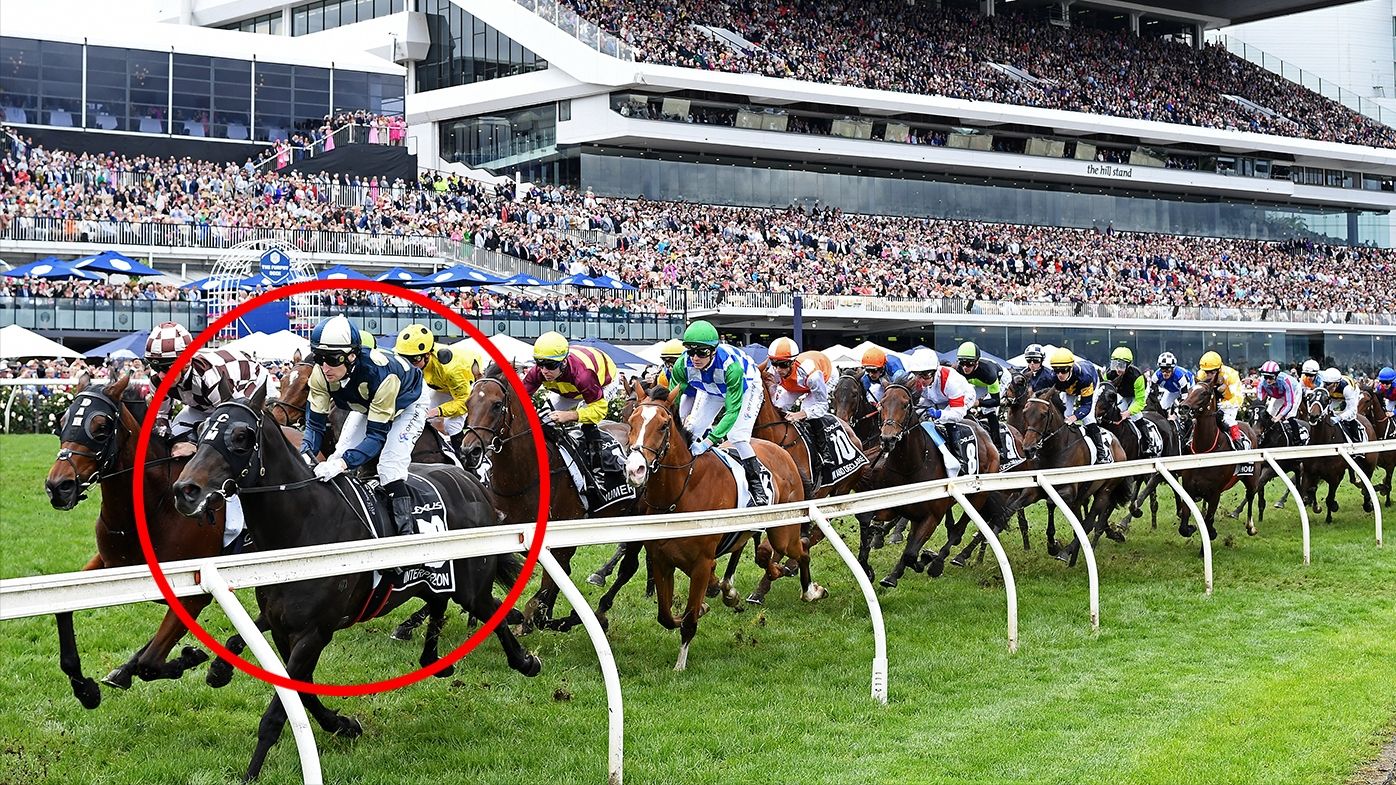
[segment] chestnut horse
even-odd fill
[[[1178,403],[1175,409],[1178,418],[1181,438],[1189,453],[1198,455],[1238,450],[1229,438],[1223,440],[1218,404],[1220,391],[1207,384],[1196,384]],[[1190,496],[1199,503],[1209,538],[1216,539],[1214,520],[1221,494],[1242,479],[1231,466],[1182,470],[1178,479]],[[1252,464],[1252,474],[1245,477],[1247,516],[1247,535],[1256,535],[1252,500],[1256,497],[1264,479],[1256,464]],[[1189,522],[1190,512],[1181,497],[1176,500],[1180,534],[1188,538],[1198,529]],[[1239,425],[1253,446],[1258,443],[1250,425],[1243,422]]]
[[[1359,404],[1359,414],[1365,417],[1372,427],[1368,435],[1376,441],[1396,439],[1396,416],[1387,413],[1381,399],[1371,390],[1362,392]],[[1390,450],[1372,454],[1376,461],[1377,468],[1386,468],[1385,480],[1380,484],[1375,486],[1378,491],[1385,494],[1384,506],[1392,506],[1392,476],[1396,469],[1396,451]]]
[[[640,493],[641,513],[684,512],[736,509],[739,491],[738,482],[725,462],[715,454],[692,456],[689,438],[663,388],[658,386],[640,400],[631,416],[627,477]],[[707,610],[704,599],[718,556],[740,552],[752,535],[750,531],[648,541],[643,544],[656,589],[659,623],[667,629],[680,629],[681,644],[675,670],[684,670],[700,616]],[[800,575],[802,601],[821,600],[828,592],[811,580],[809,562],[798,523],[768,528],[766,542],[757,549],[756,562],[772,581],[782,573],[775,554],[796,560]],[[802,501],[804,483],[792,457],[777,445],[760,439],[750,440],[757,457],[771,474],[773,504]],[[674,569],[681,569],[690,579],[686,611],[679,620],[673,617]],[[622,562],[622,575],[606,596],[611,599],[625,580],[628,559]],[[723,600],[734,605],[735,594],[727,594]],[[637,398],[643,392],[636,383]],[[597,608],[603,615],[607,606]]]

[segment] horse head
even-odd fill
[[[889,454],[908,432],[919,425],[919,419],[916,413],[914,403],[916,397],[905,381],[896,381],[888,384],[884,389],[881,407],[880,437],[884,456]]]
[[[213,496],[228,498],[237,493],[260,461],[263,442],[265,386],[258,388],[248,400],[228,399],[213,409],[200,428],[197,450],[173,486],[175,507],[181,514],[192,517],[201,514]],[[268,433],[281,434],[279,427],[268,421]]]
[[[1023,404],[1022,412],[1024,456],[1030,458],[1036,458],[1048,443],[1066,427],[1063,402],[1054,389],[1047,389],[1028,396]]]
[[[514,425],[521,415],[516,416],[515,405],[518,400],[511,392],[503,377],[503,370],[492,364],[472,387],[467,408],[464,433],[460,447],[461,456],[468,469],[475,470],[480,466],[486,450],[497,453],[515,436]],[[526,429],[521,433],[530,433]]]
[[[638,402],[628,421],[630,432],[626,465],[626,478],[635,489],[643,489],[657,470],[665,466],[690,464],[692,459],[688,444],[677,424],[678,415],[670,402],[669,391],[660,385],[646,391],[636,381],[634,389]],[[671,463],[662,463],[668,457]],[[681,435],[675,439],[676,431]]]
[[[313,363],[298,361],[282,383],[280,389],[281,395],[267,400],[267,407],[278,424],[284,427],[301,427],[304,423],[309,392],[309,383],[314,367]]]
[[[1098,387],[1099,392],[1094,403],[1094,412],[1097,420],[1106,425],[1114,425],[1123,420],[1123,416],[1120,410],[1120,395],[1114,384],[1108,381],[1101,383]]]
[[[136,432],[140,426],[120,402],[127,391],[131,376],[127,373],[101,389],[90,389],[90,375],[84,373],[75,389],[75,396],[66,411],[59,430],[60,448],[45,482],[45,490],[52,506],[60,510],[71,510],[86,497],[87,490],[117,469],[125,441],[124,436]]]
[[[868,415],[870,409],[867,392],[863,387],[859,375],[841,374],[837,380],[831,394],[831,412],[842,421],[856,424],[859,420]]]

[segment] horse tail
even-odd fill
[[[1006,494],[999,492],[987,492],[982,495],[982,505],[978,510],[993,531],[1002,531],[1007,529],[1011,515],[1014,512]]]
[[[497,554],[494,580],[496,584],[503,588],[506,592],[512,589],[521,576],[523,563],[519,554],[515,553]]]

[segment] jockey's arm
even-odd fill
[[[400,379],[397,375],[389,374],[382,379],[369,405],[364,438],[359,444],[344,453],[343,458],[347,468],[354,469],[366,463],[380,454],[386,442],[393,418],[397,413],[397,398],[400,387]]]
[[[1093,402],[1093,386],[1088,386],[1085,389],[1074,395],[1072,415],[1077,421],[1081,421],[1087,418],[1091,413]]]
[[[1133,388],[1133,398],[1130,406],[1127,411],[1128,416],[1133,417],[1141,414],[1144,410],[1147,398],[1147,386],[1144,376],[1141,374],[1136,377]]]
[[[759,380],[747,380],[740,363],[730,361],[725,372],[726,393],[722,418],[713,426],[709,438],[715,445],[722,442],[735,425],[741,414],[743,400],[747,394],[757,395],[761,394],[760,388],[750,390],[750,385],[760,384]]]
[[[817,370],[810,375],[807,380],[807,385],[810,389],[809,393],[805,394],[801,402],[801,411],[809,418],[821,418],[828,414],[829,408],[829,393],[828,384],[822,371]]]
[[[473,379],[468,365],[453,363],[447,366],[445,379],[447,391],[452,399],[441,403],[437,408],[439,417],[452,418],[465,414]]]
[[[312,371],[309,378],[305,420],[301,449],[302,453],[313,456],[319,453],[326,428],[329,414],[333,407],[333,402],[330,396],[327,382],[321,369],[317,366]]]
[[[593,373],[588,371],[581,373],[575,383],[584,403],[575,410],[578,423],[594,425],[604,420],[609,408],[609,404],[599,380]]]

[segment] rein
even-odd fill
[[[685,464],[663,464],[662,459],[670,450],[672,439],[676,425],[673,416],[668,416],[665,423],[664,439],[659,449],[655,450],[645,445],[635,445],[634,449],[644,457],[647,452],[655,457],[647,463],[647,471],[652,476],[656,475],[658,469],[667,469],[686,470],[684,480],[672,503],[667,506],[653,504],[649,499],[650,484],[646,483],[645,493],[641,500],[652,510],[664,512],[673,512],[686,492],[692,477],[694,465],[699,456],[694,456]],[[654,402],[643,402],[636,405],[637,410],[646,406],[662,408],[668,414],[668,405]]]

